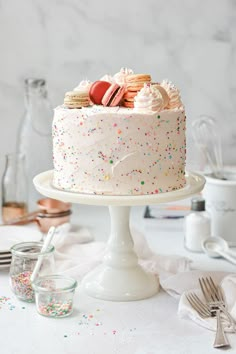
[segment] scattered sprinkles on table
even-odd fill
[[[24,306],[22,306],[18,304],[13,301],[12,300],[10,297],[4,296],[0,296],[0,310],[7,309],[10,311],[12,311],[16,309],[26,310],[25,309],[27,308]]]
[[[118,320],[116,326],[109,324],[109,322],[105,322],[101,321],[101,316],[104,320],[104,313],[99,308],[90,313],[82,313],[79,315],[79,319],[78,323],[79,329],[75,331],[73,329],[71,332],[67,331],[67,334],[63,334],[64,338],[75,336],[83,337],[84,336],[94,336],[98,335],[109,336],[113,337],[114,336],[127,336],[131,337],[138,335],[137,327],[127,327],[122,324],[122,326]]]
[[[0,296],[0,309],[7,307],[11,312],[13,310],[17,307],[11,302],[11,298],[9,297],[4,296]]]

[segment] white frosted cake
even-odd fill
[[[169,108],[159,105],[158,110],[153,110],[150,104],[146,108],[146,103],[150,101],[150,90],[147,86],[144,90],[140,89],[134,99],[134,108],[118,106],[113,107],[86,103],[86,107],[69,109],[64,105],[55,109],[53,124],[53,151],[54,167],[53,186],[59,189],[73,192],[108,195],[145,195],[159,193],[165,193],[185,187],[185,161],[186,155],[185,124],[185,114],[183,105],[179,103],[177,107],[170,107],[171,100],[167,100]]]

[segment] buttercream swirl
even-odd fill
[[[111,83],[111,84],[114,83],[114,79],[111,75],[107,74],[106,74],[99,80],[101,81],[105,81]]]
[[[119,85],[126,85],[126,79],[128,75],[132,75],[134,73],[132,69],[128,68],[122,67],[119,72],[115,74],[113,78],[115,82]]]
[[[168,106],[169,109],[179,108],[183,106],[183,102],[182,104],[180,93],[177,87],[170,81],[166,79],[162,81],[160,85],[165,89],[169,97],[169,101]]]
[[[77,87],[75,87],[73,91],[85,92],[86,94],[86,92],[89,93],[89,90],[92,84],[93,83],[88,80],[82,80]]]
[[[138,93],[135,97],[134,100],[134,107],[135,111],[143,111],[141,112],[148,111],[153,111],[158,112],[162,110],[164,106],[164,102],[161,94],[159,90],[149,84],[144,84],[144,86]]]

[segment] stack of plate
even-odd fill
[[[11,257],[12,259],[11,252],[7,251],[6,252],[2,251],[0,251],[0,252],[0,269],[3,268],[9,267],[11,263]]]
[[[9,268],[11,263],[12,255],[10,250],[13,245],[22,242],[31,242],[33,241],[37,242],[41,240],[41,233],[37,230],[29,227],[21,226],[1,226],[0,229],[0,269],[5,268]]]

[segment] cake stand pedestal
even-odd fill
[[[85,276],[82,282],[83,287],[90,296],[101,299],[113,301],[128,301],[144,299],[150,297],[159,291],[159,281],[155,275],[145,272],[142,267],[138,264],[138,259],[133,247],[133,240],[130,232],[129,223],[130,207],[136,205],[156,204],[173,201],[186,198],[201,191],[204,187],[205,181],[204,177],[194,173],[187,173],[186,178],[186,185],[183,189],[171,192],[152,195],[138,196],[110,196],[87,194],[82,194],[58,190],[52,186],[53,171],[46,171],[36,176],[33,181],[36,188],[43,195],[66,202],[95,205],[104,205],[109,206],[111,221],[111,234],[107,246],[107,251],[102,264]]]

